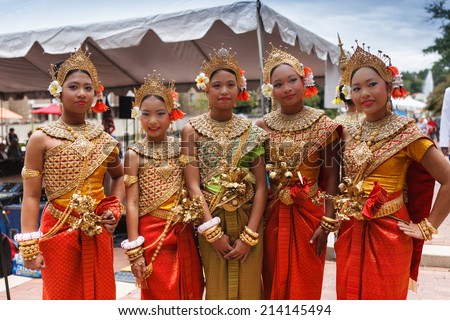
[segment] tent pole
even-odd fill
[[[262,27],[263,25],[260,12],[261,7],[261,3],[260,0],[256,0],[257,14],[257,28],[258,52],[259,56],[260,78],[260,87],[262,86],[263,82],[263,51],[264,45],[263,40]],[[265,99],[261,91],[260,96],[260,102],[263,116],[265,113],[265,107],[264,105]]]

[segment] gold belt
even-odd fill
[[[155,217],[166,220],[177,221],[179,216],[171,211],[159,209],[155,209],[155,210],[149,212],[148,214]]]
[[[389,201],[384,204],[383,205],[377,214],[372,217],[374,218],[381,218],[392,214],[399,210],[404,204],[403,196],[401,193],[399,196]]]
[[[78,218],[72,215],[68,215],[66,222],[70,227],[69,231],[79,228],[88,236],[93,236],[102,233],[101,222],[102,221],[100,217],[91,212],[87,212],[83,214]],[[58,209],[49,201],[47,208],[52,215],[55,219],[60,220],[63,218],[64,212]]]
[[[251,200],[254,195],[254,192],[252,188],[245,196],[245,198],[242,198],[238,200],[236,199],[230,199],[232,200],[226,202],[219,206],[220,207],[224,209],[225,211],[230,212],[236,210],[242,206],[250,200]],[[209,204],[213,201],[216,195],[207,190],[203,190],[203,194],[206,201]],[[233,203],[234,200],[237,200],[236,203]]]

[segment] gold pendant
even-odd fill
[[[94,144],[87,139],[82,135],[80,135],[72,144],[72,146],[78,154],[79,154],[84,157],[90,153],[94,146]]]
[[[369,161],[372,157],[372,153],[370,149],[365,142],[360,142],[353,150],[352,155],[357,165],[360,166],[364,164]]]

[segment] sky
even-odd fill
[[[434,44],[434,39],[441,36],[438,22],[430,20],[430,16],[424,8],[434,0],[382,0],[372,1],[350,0],[345,1],[329,0],[262,0],[263,3],[304,28],[337,45],[337,33],[339,32],[345,49],[351,52],[356,40],[370,46],[372,53],[381,50],[390,56],[393,64],[403,71],[413,72],[431,68],[433,63],[440,58],[437,54],[424,54],[422,50]],[[145,0],[78,0],[74,1],[58,0],[0,0],[0,34],[58,27],[68,25],[79,25],[96,22],[147,16],[163,13],[216,6],[236,2],[227,0],[202,1],[182,0],[155,1]]]

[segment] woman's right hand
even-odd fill
[[[29,260],[24,260],[24,267],[31,270],[40,270],[45,269],[45,261],[43,256],[40,252],[35,259]]]
[[[131,268],[133,274],[137,279],[141,279],[145,273],[146,266],[145,263],[145,259],[144,257],[140,257],[135,261],[133,261]]]
[[[212,243],[211,244],[216,251],[219,257],[221,258],[234,248],[230,245],[229,238],[226,234],[223,234],[221,237]]]

